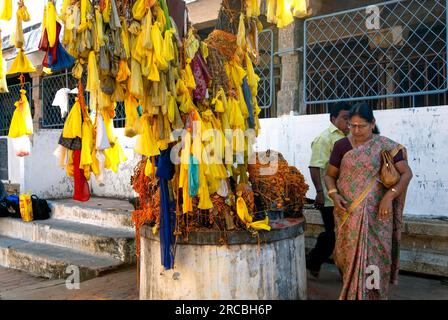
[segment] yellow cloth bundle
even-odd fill
[[[254,69],[252,62],[248,54],[246,53],[245,57],[246,61],[247,71],[247,80],[251,91],[252,97],[256,97],[258,92],[258,85],[260,78],[255,72]]]
[[[294,18],[291,9],[291,0],[278,0],[277,3],[277,12],[276,10],[277,26],[279,28],[283,28],[287,26],[294,21]]]
[[[143,84],[142,80],[141,67],[139,63],[135,59],[131,58],[131,75],[128,81],[128,90],[135,98],[140,99],[144,96]]]
[[[102,115],[104,122],[108,138],[111,144],[111,148],[109,148],[103,151],[105,156],[105,160],[104,165],[105,168],[111,170],[115,173],[117,173],[119,164],[125,162],[127,158],[117,138],[114,134],[113,117],[107,112],[102,111]]]
[[[134,19],[140,21],[145,16],[147,8],[145,2],[147,1],[145,0],[137,0],[134,4],[132,8],[132,14]]]
[[[267,2],[267,11],[266,15],[267,17],[267,21],[270,23],[276,24],[277,22],[276,12],[277,10],[277,1],[284,1],[282,0],[266,0]]]
[[[198,208],[203,210],[207,210],[213,208],[213,204],[211,201],[210,197],[210,193],[208,187],[206,176],[204,170],[205,172],[206,165],[204,164],[200,164],[199,167],[199,184],[198,195],[199,199]]]
[[[244,49],[246,46],[246,32],[244,14],[242,13],[240,14],[239,23],[237,37],[237,44],[239,47]]]
[[[7,74],[24,73],[29,73],[34,72],[37,70],[36,69],[31,62],[26,56],[23,49],[21,48],[20,48],[17,55],[12,64]]]
[[[45,25],[47,32],[49,46],[52,47],[55,45],[56,39],[56,19],[57,15],[55,7],[52,1],[48,1],[46,11],[46,20]]]
[[[63,130],[62,135],[65,138],[70,138],[72,139],[77,137],[82,138],[82,117],[80,104],[78,100],[78,98],[76,98],[75,102],[71,109],[69,114],[65,122]]]
[[[139,105],[138,101],[131,95],[128,95],[125,100],[124,102],[125,106],[125,112],[126,116],[125,121],[125,136],[132,138],[133,137],[138,134],[139,134],[138,126],[138,122],[139,116],[137,110],[137,109]]]
[[[218,90],[218,91],[215,97],[212,101],[212,105],[216,106],[215,107],[215,112],[221,113],[225,112],[225,111],[227,107],[227,99],[224,91],[222,87]]]
[[[15,107],[9,130],[8,137],[13,138],[18,138],[25,135],[33,135],[33,124],[32,120],[30,107],[27,99],[25,90],[20,90],[20,100],[14,103]]]
[[[123,60],[120,60],[119,65],[118,73],[117,74],[116,79],[118,82],[122,82],[128,79],[128,78],[131,74],[131,72],[128,66],[127,61]]]
[[[153,46],[154,54],[158,69],[161,71],[166,71],[168,68],[168,63],[166,59],[163,55],[163,39],[158,22],[157,22],[152,25],[151,30],[151,39]]]
[[[99,90],[100,86],[99,74],[98,70],[97,61],[97,57],[94,51],[93,50],[89,52],[88,63],[88,76],[87,80],[86,91],[92,92],[96,92]]]
[[[172,29],[165,31],[165,35],[163,45],[163,55],[165,58],[167,62],[173,61],[175,57],[174,50],[173,35],[173,31]]]
[[[131,57],[129,33],[127,26],[127,24],[124,17],[122,17],[120,18],[122,27],[121,30],[121,38],[123,46],[125,50],[126,56],[126,58],[130,58]]]
[[[80,23],[77,30],[77,33],[82,33],[87,29],[89,24],[88,21],[87,16],[90,11],[90,1],[88,0],[80,0]]]
[[[86,179],[89,180],[90,178],[91,167],[93,163],[92,153],[93,145],[93,126],[89,118],[85,118],[82,127],[82,144],[80,162],[79,168],[83,170]]]
[[[184,78],[186,87],[190,89],[195,89],[196,87],[196,83],[191,67],[189,63],[188,63],[185,68],[185,72],[184,73],[185,77]]]
[[[179,188],[182,188],[182,195],[183,199],[182,210],[184,214],[193,210],[192,200],[188,193],[189,188],[188,177],[189,166],[191,147],[191,135],[188,130],[182,140],[183,142],[183,147],[181,151],[180,161],[181,159],[179,178]]]
[[[151,10],[148,10],[148,12],[144,18],[142,22],[142,29],[141,33],[142,35],[142,39],[141,48],[148,50],[149,50],[153,49],[153,45],[151,36],[152,24],[152,15]]]
[[[260,15],[260,11],[259,0],[246,0],[246,15],[249,17],[257,17]]]
[[[7,20],[7,21],[11,20],[12,16],[12,0],[1,0],[0,3],[0,20]]]
[[[103,21],[108,24],[110,21],[110,17],[112,9],[111,5],[110,0],[104,0],[104,10],[102,11]]]
[[[99,9],[97,8],[95,8],[95,21],[96,27],[97,39],[99,46],[101,46],[105,45],[103,25],[103,20],[102,15]]]
[[[18,19],[19,17],[21,21],[25,21],[26,22],[30,21],[30,15],[28,10],[26,6],[24,4],[23,6],[19,4],[19,8],[17,13]]]
[[[303,18],[307,16],[308,15],[307,4],[307,0],[293,0],[292,6],[291,6],[293,9],[293,15],[298,18]]]
[[[190,62],[194,57],[196,53],[200,46],[200,42],[199,41],[195,36],[191,27],[188,32],[187,38],[185,41],[185,49],[187,58],[187,62]]]
[[[150,119],[148,115],[144,114],[141,120],[142,130],[142,134],[138,138],[134,150],[135,152],[148,157],[159,155],[160,153],[155,137],[152,126],[150,126]]]

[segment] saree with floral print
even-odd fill
[[[381,164],[381,150],[389,150],[393,155],[402,150],[406,154],[404,147],[389,139],[375,134],[372,139],[346,153],[342,159],[337,186],[339,193],[347,202],[347,209],[346,213],[334,212],[336,225],[336,244],[334,254],[334,260],[343,275],[343,287],[338,299],[345,300],[365,300],[388,299],[389,283],[396,284],[399,267],[399,248],[403,209],[406,195],[405,193],[395,200],[393,204],[393,212],[386,219],[380,220],[378,214],[380,203],[387,190],[380,182],[379,175]]]

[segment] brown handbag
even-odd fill
[[[399,181],[401,176],[397,169],[396,169],[394,161],[390,151],[384,150],[381,152],[382,164],[380,172],[380,178],[383,185],[388,189],[389,189],[396,185]]]

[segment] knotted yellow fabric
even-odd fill
[[[182,188],[182,196],[183,200],[182,207],[182,211],[184,214],[193,211],[192,199],[189,194],[189,187],[188,176],[190,159],[191,147],[191,135],[188,130],[182,140],[183,142],[183,147],[181,151],[181,160],[179,178],[179,188]]]
[[[294,21],[293,15],[291,9],[291,0],[278,0],[277,3],[277,12],[276,10],[277,26],[279,28],[284,28]]]
[[[118,72],[116,78],[117,81],[120,82],[127,80],[128,78],[131,74],[131,72],[126,61],[125,60],[121,60],[120,59]]]
[[[293,10],[293,15],[298,18],[303,18],[307,16],[308,15],[307,4],[307,0],[293,0],[292,6]]]
[[[64,138],[68,138],[72,139],[77,137],[82,138],[82,117],[80,104],[78,100],[78,98],[76,98],[75,102],[71,109],[69,114],[64,125],[62,135]]]
[[[185,49],[188,63],[193,59],[200,46],[200,42],[199,41],[195,36],[191,27],[188,32],[188,35],[186,40],[185,41]]]
[[[139,63],[135,59],[131,58],[131,76],[129,77],[128,84],[128,89],[129,91],[135,98],[140,99],[144,96],[143,84],[142,80],[141,67]]]
[[[173,35],[173,31],[172,29],[165,31],[165,34],[163,46],[163,55],[168,62],[169,62],[175,59],[174,52]]]
[[[1,0],[0,3],[0,20],[7,20],[7,21],[11,20],[12,16],[12,0]]]
[[[57,15],[55,7],[52,1],[48,1],[46,9],[46,18],[45,25],[47,32],[49,46],[52,47],[55,45],[56,39],[56,19]]]
[[[266,14],[267,18],[267,22],[276,24],[277,22],[276,12],[277,10],[277,1],[279,0],[267,0],[267,12]],[[278,1],[283,1],[281,0],[280,0]]]
[[[89,180],[90,178],[91,167],[93,163],[92,153],[93,145],[93,126],[89,118],[85,118],[82,127],[82,147],[81,152],[80,163],[79,168],[83,170],[86,179]]]
[[[17,55],[12,64],[7,74],[24,73],[29,73],[34,72],[37,70],[34,66],[26,56],[23,49],[21,48],[20,48]]]
[[[155,156],[159,155],[160,153],[154,133],[150,124],[150,117],[148,114],[144,114],[141,120],[142,130],[142,134],[138,138],[134,150],[135,152],[148,157]]]
[[[239,20],[239,24],[237,36],[237,45],[241,48],[245,48],[246,44],[246,30],[245,25],[244,14],[242,13],[241,12]]]
[[[115,173],[117,173],[119,164],[126,162],[127,158],[117,138],[114,134],[113,118],[111,116],[108,112],[102,112],[102,116],[104,120],[105,125],[108,138],[111,144],[111,148],[109,148],[103,151],[105,156],[105,160],[104,165],[105,168],[111,170]]]
[[[25,135],[29,135],[33,134],[33,124],[32,120],[30,107],[27,99],[25,90],[20,90],[20,100],[15,103],[15,111],[14,111],[9,130],[8,137],[13,138],[17,138]]]
[[[200,164],[199,167],[199,184],[198,195],[199,199],[198,208],[203,210],[207,210],[213,208],[213,204],[211,201],[206,177],[205,172],[206,165],[204,164]]]
[[[227,107],[227,99],[224,91],[222,87],[218,90],[218,91],[215,97],[212,101],[212,105],[216,106],[215,107],[215,112],[221,113],[225,112],[225,111]]]
[[[147,1],[143,0],[137,0],[134,4],[132,8],[132,14],[134,19],[139,21],[145,16],[146,12],[147,8],[148,9],[145,3]]]
[[[267,216],[264,220],[253,222],[253,218],[252,217],[248,212],[248,210],[245,202],[243,198],[241,196],[239,191],[238,193],[238,197],[236,207],[237,205],[237,214],[241,221],[245,224],[247,228],[250,228],[258,231],[259,230],[264,230],[269,231],[272,229],[269,225],[269,220]]]
[[[168,68],[168,63],[166,59],[163,54],[163,39],[158,22],[157,22],[152,25],[151,30],[151,38],[153,46],[154,54],[158,69],[161,71],[166,71]]]
[[[257,0],[246,0],[246,15],[249,17],[258,17],[260,14],[260,10],[259,1]]]
[[[125,121],[125,136],[132,138],[133,137],[139,133],[138,124],[137,122],[139,117],[137,110],[137,109],[139,105],[138,101],[131,95],[128,95],[125,100],[124,102],[125,106],[125,112],[126,116]]]
[[[103,28],[103,19],[100,11],[97,7],[95,10],[95,21],[96,27],[95,27],[97,35],[97,39],[99,46],[101,46],[105,45],[104,35]]]
[[[96,92],[99,90],[100,84],[98,68],[97,63],[97,58],[95,53],[92,49],[89,54],[88,61],[88,76],[87,80],[86,91],[92,92]]]
[[[88,14],[90,11],[90,1],[86,0],[80,0],[80,23],[77,30],[77,33],[82,33],[87,29],[89,25]]]

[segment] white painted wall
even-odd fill
[[[448,107],[435,107],[381,111],[376,111],[375,115],[382,134],[405,145],[408,149],[410,163],[414,176],[409,189],[405,214],[409,215],[442,216],[448,217]],[[29,190],[45,198],[60,198],[72,196],[73,182],[58,165],[54,153],[61,130],[37,130],[33,137],[32,155],[23,159],[15,156],[11,147],[9,147],[9,175],[12,182],[21,184],[22,190]],[[261,120],[262,129],[257,144],[258,150],[272,149],[281,152],[287,161],[301,170],[310,186],[307,196],[313,198],[316,194],[310,178],[308,168],[311,140],[329,125],[329,115],[295,116],[286,116],[279,118]],[[118,175],[108,171],[104,178],[105,186],[100,187],[93,178],[91,184],[94,195],[101,196],[127,198],[134,195],[129,181],[134,167],[140,158],[139,154],[134,157],[133,148],[136,139],[125,138],[123,129],[116,129],[116,133],[128,158],[127,162],[121,165]]]
[[[448,107],[435,107],[407,109],[399,109],[375,112],[375,116],[382,135],[391,138],[407,147],[410,163],[414,176],[409,188],[405,210],[405,214],[409,215],[442,216],[448,217]],[[329,125],[329,114],[323,115],[295,116],[286,116],[275,119],[263,119],[261,123],[262,129],[258,141],[258,150],[274,149],[282,153],[287,161],[298,168],[305,176],[310,188],[307,196],[311,198],[315,197],[315,190],[312,184],[308,168],[310,157],[310,148],[312,140]]]
[[[23,158],[17,157],[14,153],[10,140],[8,141],[9,165],[9,178],[12,183],[19,183],[21,186],[21,191],[28,191],[48,199],[73,197],[73,178],[67,177],[66,173],[58,164],[58,160],[53,154],[58,145],[61,130],[42,129],[40,130],[35,130],[32,140],[32,148],[31,155]],[[94,195],[106,197],[128,198],[134,195],[130,184],[130,177],[132,173],[139,156],[134,156],[133,148],[135,139],[130,139],[124,136],[124,129],[116,129],[116,132],[122,146],[129,160],[120,166],[118,174],[106,170],[104,176],[104,186],[99,186],[93,177],[90,182],[91,190]]]

